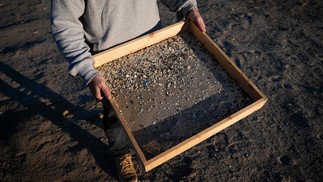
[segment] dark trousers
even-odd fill
[[[110,150],[115,157],[119,157],[125,154],[130,152],[130,142],[123,128],[119,122],[113,110],[108,106],[109,107],[104,106],[103,115],[103,126],[106,136],[107,136]]]

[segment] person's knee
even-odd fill
[[[120,127],[120,125],[116,116],[113,110],[104,109],[103,114],[103,121],[102,119],[104,129],[105,131],[112,128]]]

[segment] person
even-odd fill
[[[161,28],[161,24],[158,9],[157,0],[99,0],[94,1],[80,0],[51,0],[51,29],[52,35],[58,47],[65,57],[69,64],[68,71],[72,76],[80,76],[84,79],[85,83],[90,89],[94,97],[100,101],[111,98],[111,93],[104,79],[93,66],[94,60],[91,56],[96,53],[107,49]],[[133,165],[130,153],[130,145],[123,129],[120,125],[109,107],[104,104],[103,116],[103,122],[104,130],[108,139],[109,147],[116,160],[118,175],[121,181],[137,181],[137,175]],[[199,27],[201,31],[205,32],[205,26],[202,18],[197,8],[197,4],[195,0],[161,0],[171,11],[176,12],[177,17],[190,19],[193,23]]]

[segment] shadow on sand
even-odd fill
[[[54,92],[45,86],[37,83],[36,81],[29,79],[18,72],[6,64],[0,62],[0,72],[21,86],[17,88],[13,88],[4,81],[0,79],[0,93],[8,97],[12,100],[20,104],[26,108],[25,110],[10,114],[3,117],[0,126],[1,140],[5,140],[9,138],[14,131],[19,122],[26,120],[35,115],[40,115],[62,129],[62,131],[68,133],[71,138],[79,143],[71,149],[70,152],[76,152],[86,148],[93,156],[97,164],[100,168],[111,176],[117,179],[114,159],[109,150],[109,147],[99,139],[80,127],[71,120],[63,116],[62,114],[66,108],[72,109],[84,116],[93,114],[91,112],[72,104],[62,96]],[[41,101],[40,98],[49,100],[51,104],[49,105]]]

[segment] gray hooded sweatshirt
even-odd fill
[[[93,66],[94,60],[91,53],[101,51],[122,43],[137,37],[154,30],[158,27],[160,20],[157,4],[157,0],[52,0],[51,25],[52,34],[59,48],[69,63],[68,71],[73,77],[77,75],[83,77],[87,85],[99,72]],[[178,17],[185,17],[192,8],[196,6],[196,0],[161,0],[171,11],[176,12]]]

